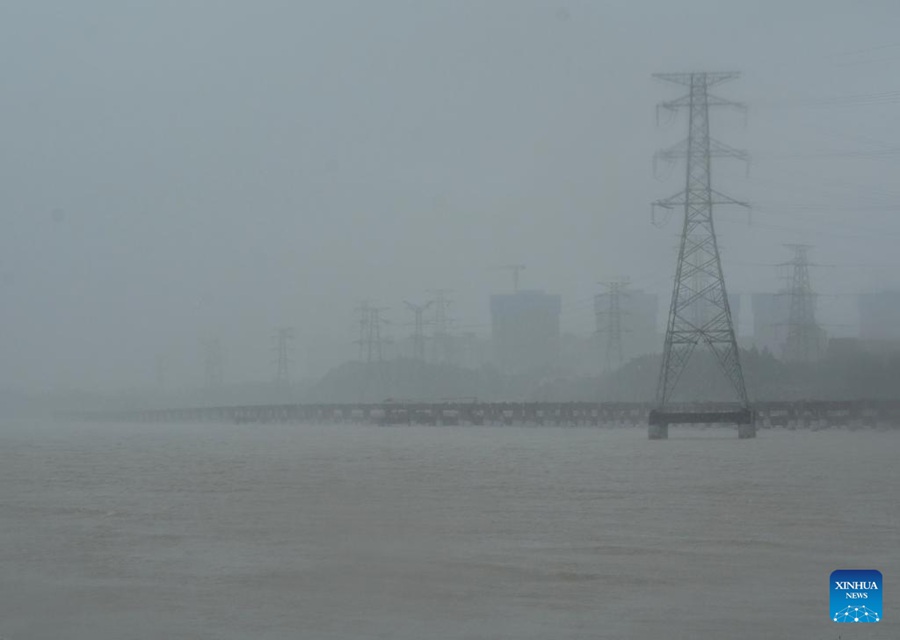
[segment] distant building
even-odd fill
[[[857,299],[860,327],[859,334],[860,339],[867,341],[893,341],[900,342],[900,292],[883,292],[877,293],[858,294]]]
[[[782,355],[787,337],[789,309],[790,300],[788,295],[775,293],[758,293],[751,295],[751,299],[753,323],[753,346],[760,350],[767,350],[778,357]]]
[[[490,302],[492,325],[492,338],[496,363],[502,371],[509,373],[521,373],[555,366],[559,353],[561,299],[560,295],[548,294],[538,291],[520,291],[512,294],[491,295]]]
[[[860,294],[857,297],[859,317],[859,336],[864,348],[868,351],[895,352],[900,350],[900,292],[894,291]]]
[[[663,344],[663,338],[658,330],[659,312],[659,298],[657,294],[652,294],[640,291],[632,291],[622,298],[621,305],[623,312],[622,326],[623,330],[622,337],[624,359],[626,362],[634,358],[645,354],[662,352]]]

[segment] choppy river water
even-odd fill
[[[714,639],[800,638],[814,640],[900,637],[900,432],[828,430],[818,432],[765,430],[755,440],[739,441],[733,431],[672,427],[669,441],[647,441],[645,428],[619,428],[218,425],[39,424],[19,422],[0,426],[0,635],[4,640],[341,639]],[[885,579],[883,622],[865,625],[835,625],[828,618],[828,577],[838,568],[879,568]]]

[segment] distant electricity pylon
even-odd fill
[[[438,289],[430,291],[435,295],[434,303],[435,307],[434,326],[435,324],[432,347],[432,360],[437,363],[446,363],[451,361],[452,357],[452,353],[451,338],[449,332],[450,319],[448,315],[447,310],[451,302],[446,295],[452,291],[448,289]]]
[[[811,246],[802,244],[784,245],[795,253],[792,260],[781,265],[790,268],[789,278],[790,283],[786,293],[789,297],[788,327],[783,356],[785,361],[797,363],[809,363],[818,359],[822,331],[815,319],[816,296],[811,287],[809,269],[808,252]]]
[[[384,345],[387,341],[383,334],[382,327],[388,322],[380,315],[387,309],[372,307],[368,302],[364,302],[356,309],[360,314],[359,360],[369,363],[374,361],[381,362],[384,358]]]
[[[422,304],[414,304],[404,300],[404,303],[414,314],[413,355],[413,359],[421,362],[425,360],[424,312],[431,307],[434,301],[429,301]]]
[[[368,327],[370,318],[368,301],[361,301],[360,306],[355,309],[359,314],[359,338],[355,341],[359,348],[359,354],[358,358],[361,362],[365,360],[366,350],[366,340],[368,333]]]
[[[221,344],[217,337],[204,341],[203,346],[203,360],[206,384],[207,388],[216,388],[221,387],[223,380],[223,358]]]
[[[162,354],[157,354],[156,359],[156,365],[155,369],[157,386],[159,390],[165,389],[166,385],[166,357]]]
[[[290,356],[290,344],[294,337],[293,328],[278,328],[272,338],[275,343],[274,347],[276,354],[276,372],[275,379],[276,385],[284,387],[288,386],[290,378],[289,374]]]
[[[620,368],[624,363],[624,356],[622,334],[629,331],[623,325],[623,317],[629,314],[624,310],[621,302],[629,296],[627,289],[629,283],[627,279],[617,281],[600,283],[607,292],[595,295],[595,307],[596,331],[598,335],[606,333],[606,347],[605,362],[606,370],[610,371]]]
[[[713,222],[713,206],[723,204],[747,205],[711,189],[711,158],[716,157],[747,158],[747,154],[713,140],[709,134],[709,106],[743,106],[711,95],[709,88],[737,77],[737,72],[657,74],[657,78],[688,87],[688,95],[659,105],[668,110],[689,109],[688,138],[657,155],[663,159],[686,158],[686,183],[682,192],[653,204],[666,209],[684,206],[684,220],[657,391],[657,411],[651,415],[650,438],[667,438],[669,422],[679,421],[677,417],[666,411],[674,390],[697,344],[705,343],[714,355],[741,404],[742,411],[734,413],[734,421],[739,424],[739,437],[753,437],[755,433],[731,315]],[[732,421],[723,419],[721,413],[714,422]]]

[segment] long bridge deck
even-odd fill
[[[463,424],[474,425],[499,424],[604,425],[624,424],[646,425],[653,405],[646,403],[568,402],[488,402],[466,401],[430,402],[386,402],[380,403],[247,405],[85,412],[72,413],[67,416],[85,420],[159,423],[170,422],[287,423],[349,423],[445,425]],[[860,426],[883,426],[900,427],[900,401],[886,400],[859,400],[853,401],[759,402],[752,404],[757,427]],[[706,403],[669,407],[684,412],[717,412],[733,410],[733,405]]]

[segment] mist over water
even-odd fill
[[[729,294],[744,297],[737,330],[743,347],[751,339],[750,295],[781,291],[789,243],[809,243],[818,320],[831,337],[857,337],[861,325],[852,295],[897,289],[897,189],[897,4],[890,2],[801,1],[596,3],[579,0],[498,0],[490,2],[303,2],[222,0],[212,3],[44,0],[0,6],[0,57],[6,82],[3,229],[1,240],[0,390],[35,396],[130,392],[144,396],[194,397],[213,381],[245,387],[240,402],[250,402],[275,375],[272,336],[278,327],[293,327],[291,379],[305,387],[358,355],[360,303],[383,308],[386,359],[409,355],[413,316],[403,300],[421,304],[448,289],[447,328],[459,342],[457,364],[491,355],[489,295],[509,293],[516,284],[502,265],[526,264],[516,285],[561,296],[560,327],[573,372],[602,367],[603,351],[582,360],[586,339],[597,329],[593,299],[601,283],[628,277],[632,288],[657,298],[659,328],[665,324],[677,252],[680,211],[662,229],[651,225],[650,204],[681,189],[685,165],[651,159],[687,135],[685,114],[654,114],[657,102],[679,99],[679,87],[652,79],[655,72],[740,71],[742,77],[719,87],[722,98],[749,104],[749,117],[715,109],[710,126],[716,140],[751,154],[752,170],[716,157],[713,188],[753,205],[752,218],[723,205],[715,221]],[[209,344],[221,344],[220,365],[207,370]],[[437,328],[433,305],[425,332],[432,339]]]
[[[672,428],[669,441],[648,443],[646,427],[605,428],[110,423],[143,410],[340,403],[666,402],[734,401],[758,407],[791,401],[794,420],[824,425],[817,411],[833,400],[851,424],[886,423],[900,398],[900,188],[896,188],[900,153],[900,4],[894,0],[619,1],[202,0],[0,2],[0,180],[0,640],[315,639],[685,639],[898,639],[900,429],[763,430],[753,441],[739,441],[733,429]],[[835,569],[878,568],[887,582],[882,622],[846,630],[828,618],[828,575]],[[708,323],[699,348],[681,373],[662,354],[674,286],[691,301],[690,326]],[[108,417],[104,424],[53,422],[52,415]],[[686,221],[700,210],[710,214],[700,227]],[[686,356],[695,342],[669,339]]]
[[[838,638],[828,614],[828,576],[836,568],[875,567],[890,579],[899,569],[900,516],[892,506],[900,486],[900,468],[893,462],[900,435],[897,431],[762,431],[755,441],[738,441],[732,429],[673,428],[669,442],[648,442],[644,428],[284,426],[78,424],[62,425],[18,423],[0,432],[0,638],[80,640],[186,638],[399,638],[682,638],[687,639]],[[886,588],[884,622],[852,630],[856,638],[897,638],[898,593]]]

